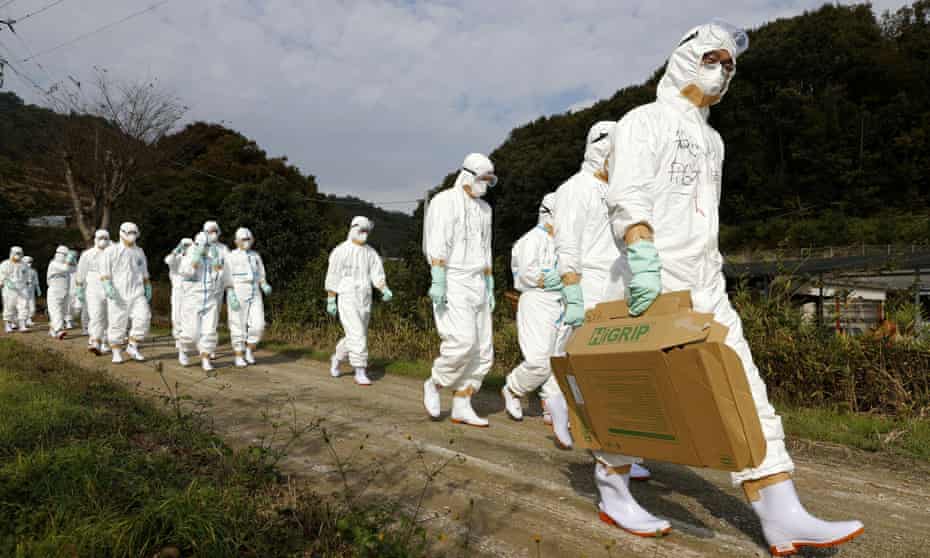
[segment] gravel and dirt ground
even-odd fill
[[[591,459],[585,452],[557,450],[537,408],[521,423],[507,419],[499,393],[488,391],[476,395],[476,408],[491,419],[490,429],[477,429],[428,420],[422,406],[422,382],[372,371],[373,387],[356,387],[349,372],[339,380],[331,378],[325,365],[286,354],[259,352],[259,364],[244,370],[234,369],[229,351],[221,352],[216,375],[208,378],[198,367],[179,367],[171,339],[161,338],[144,347],[149,362],[113,366],[106,357],[95,357],[85,350],[86,338],[78,336],[60,342],[50,338],[43,329],[15,336],[19,341],[63,352],[83,366],[107,369],[112,376],[137,388],[145,397],[165,395],[167,386],[156,366],[159,361],[168,386],[183,396],[203,403],[218,432],[233,446],[256,444],[277,426],[280,435],[295,421],[305,423],[321,417],[333,445],[325,444],[319,435],[301,438],[290,448],[282,469],[318,490],[338,494],[345,485],[331,450],[348,462],[347,484],[355,491],[366,485],[366,498],[397,497],[413,510],[424,493],[420,516],[436,538],[436,549],[446,549],[450,555],[509,557],[717,557],[768,556],[757,521],[737,488],[731,487],[727,473],[649,462],[654,479],[633,485],[636,496],[649,511],[672,520],[674,533],[662,539],[640,539],[598,522]],[[860,518],[866,525],[865,535],[840,549],[812,550],[805,555],[857,558],[913,558],[930,556],[930,468],[925,464],[819,444],[791,441],[797,466],[796,481],[808,509],[828,519]],[[431,483],[426,472],[445,465]],[[450,395],[446,392],[443,405],[448,408]]]

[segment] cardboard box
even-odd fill
[[[586,323],[575,332],[567,347],[567,356],[552,358],[553,371],[567,400],[576,446],[694,466],[733,471],[760,465],[765,456],[766,444],[742,364],[735,352],[724,344],[728,328],[712,320],[713,316],[692,311],[689,292],[661,295],[645,314],[637,318],[630,318],[625,301],[602,303],[588,313]]]

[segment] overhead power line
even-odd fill
[[[41,8],[18,18],[10,20],[9,23],[14,24],[19,23],[28,19],[34,16],[38,15],[59,4],[66,0],[56,0]]]
[[[102,32],[146,13],[153,11],[159,7],[171,1],[172,0],[162,0],[143,9],[128,15],[121,19],[109,23],[59,44],[22,60],[23,63],[45,55],[71,45],[95,34]]]
[[[0,5],[0,9],[4,8],[10,5],[17,0],[9,0],[1,4]]]

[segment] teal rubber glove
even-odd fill
[[[263,293],[267,296],[271,294],[272,292],[272,287],[267,283],[262,283],[261,285],[261,289]]]
[[[75,293],[76,298],[82,303],[86,304],[86,292],[84,287],[77,287]]]
[[[386,286],[381,290],[382,296],[382,301],[385,302],[390,302],[393,298],[393,294],[391,290]]]
[[[152,298],[152,287],[150,283],[146,283],[145,285],[144,283],[144,295],[147,301],[147,302],[151,302]]]
[[[554,291],[561,290],[563,287],[561,277],[557,268],[554,268],[549,270],[545,271],[543,280],[544,284],[544,289],[547,291]]]
[[[437,309],[441,309],[445,307],[446,303],[446,269],[441,266],[431,266],[431,272],[432,282],[428,294]]]
[[[76,256],[72,253],[69,253],[66,260],[68,264],[73,266],[77,264],[77,260]]]
[[[331,316],[335,317],[338,312],[337,299],[334,297],[327,297],[327,313]]]
[[[584,300],[583,292],[580,284],[564,285],[562,291],[563,299],[565,300],[566,306],[563,323],[571,327],[580,327],[584,322],[585,317]]]
[[[114,300],[118,297],[114,286],[111,280],[103,280],[103,286],[106,297],[112,300]]]
[[[627,247],[629,265],[632,273],[629,289],[630,296],[628,304],[630,315],[635,317],[644,313],[651,305],[661,292],[661,264],[657,250],[653,242],[648,240],[640,240]]]
[[[189,253],[191,258],[194,262],[199,262],[202,260],[204,253],[204,249],[202,246],[194,245],[191,249]]]
[[[3,284],[5,288],[12,290],[16,289],[14,282],[10,279],[6,279]]]
[[[486,288],[490,310],[493,313],[496,307],[495,288],[494,279],[493,275],[487,274],[486,273],[485,278]]]
[[[234,312],[239,312],[241,309],[241,305],[239,300],[235,292],[231,290],[227,290],[227,299],[229,304],[229,308]]]

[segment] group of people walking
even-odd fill
[[[271,293],[261,256],[252,249],[253,237],[249,229],[241,228],[235,234],[236,250],[231,250],[219,240],[220,228],[216,221],[208,221],[194,239],[184,238],[165,259],[171,283],[171,323],[179,362],[186,367],[190,364],[189,352],[197,353],[203,370],[211,372],[216,354],[220,311],[225,297],[229,329],[235,356],[235,366],[243,368],[256,363],[254,353],[265,329],[263,296]],[[83,331],[88,337],[88,351],[98,355],[112,353],[112,362],[119,364],[129,359],[145,361],[141,346],[150,330],[152,290],[146,255],[138,243],[139,229],[133,222],[120,225],[119,240],[112,243],[107,230],[95,231],[93,246],[78,254],[66,246],[59,246],[48,266],[46,302],[50,336],[63,340],[72,327],[72,311],[80,313]],[[21,247],[12,247],[9,258],[0,264],[3,299],[3,316],[6,332],[27,331],[34,326],[35,296],[42,296],[37,273],[31,267],[32,259],[24,255]]]
[[[745,32],[717,21],[688,31],[671,55],[655,101],[630,111],[619,122],[602,121],[589,128],[581,170],[539,202],[537,225],[518,240],[512,249],[511,270],[519,298],[516,324],[524,361],[509,374],[501,394],[509,417],[522,421],[524,398],[538,390],[559,447],[573,447],[566,401],[551,373],[550,357],[562,355],[575,329],[583,324],[586,311],[603,301],[626,298],[632,316],[643,314],[661,292],[689,290],[695,311],[710,314],[729,329],[726,341],[742,361],[767,443],[767,453],[761,466],[732,474],[733,484],[741,486],[760,521],[772,554],[787,556],[803,546],[834,546],[855,538],[864,530],[859,521],[826,522],[806,512],[791,477],[795,467],[786,449],[781,419],[771,405],[737,315],[727,297],[718,242],[724,142],[708,122],[709,110],[729,91],[739,57],[749,46]],[[423,388],[423,404],[430,419],[441,418],[443,390],[452,392],[451,421],[468,426],[486,427],[490,424],[471,405],[493,363],[493,320],[495,301],[492,249],[492,207],[481,198],[497,183],[494,165],[486,155],[472,153],[465,158],[453,186],[435,195],[424,210],[423,253],[431,269],[429,292],[441,346]],[[194,239],[184,238],[165,260],[170,270],[173,331],[180,363],[187,366],[191,351],[199,356],[203,370],[212,370],[220,310],[225,295],[236,366],[249,366],[264,329],[263,295],[271,293],[261,257],[251,249],[254,240],[249,229],[236,230],[234,251],[220,242],[220,226],[211,220]],[[106,231],[97,231],[94,245],[78,258],[61,246],[48,270],[50,334],[60,337],[65,326],[69,280],[74,276],[74,295],[87,309],[90,350],[101,353],[112,347],[114,362],[121,362],[123,348],[132,359],[143,360],[139,347],[149,328],[151,289],[145,255],[136,243],[139,233],[134,223],[122,224],[119,242],[111,245]],[[339,377],[343,361],[350,361],[357,385],[369,386],[367,335],[374,288],[386,302],[392,298],[380,256],[366,243],[374,224],[364,216],[352,219],[347,239],[331,252],[325,282],[327,313],[339,317],[345,332],[331,359],[331,375]],[[644,538],[669,532],[672,524],[642,508],[629,490],[629,481],[652,475],[636,456],[594,452],[600,519]],[[29,298],[39,288],[20,248],[13,248],[10,259],[0,264],[6,331],[30,328]]]

